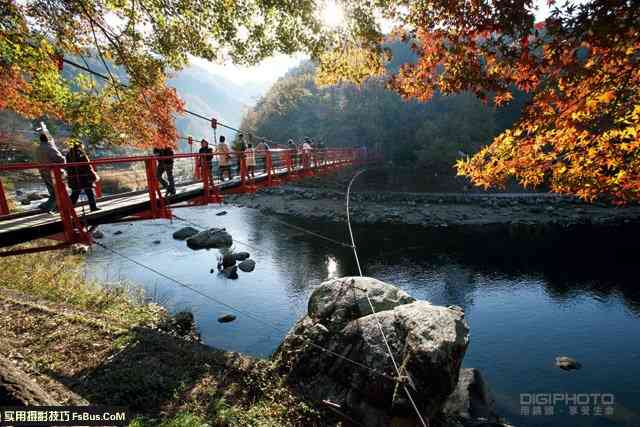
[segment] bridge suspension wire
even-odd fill
[[[359,274],[361,277],[363,276],[351,225],[350,219],[349,206],[351,188],[357,177],[366,171],[366,169],[362,169],[354,174],[348,185],[346,195],[346,215],[348,228],[352,246]],[[403,378],[387,339],[386,335],[378,318],[377,313],[367,292],[365,289],[364,294],[366,298],[374,319],[380,332],[388,354],[392,362],[399,381]],[[404,390],[419,420],[424,427],[428,427],[428,422],[422,416],[413,398],[411,393],[406,384],[401,383]],[[411,384],[413,384],[409,376],[408,378]]]
[[[243,310],[211,296],[191,286],[186,283],[132,258],[114,249],[107,246],[100,242],[94,242],[99,246],[108,251],[167,280],[191,291],[215,303],[252,319],[280,333],[288,333],[288,331],[250,312]],[[388,375],[376,369],[315,343],[309,338],[303,336],[302,339],[306,341],[313,347],[370,372],[381,377],[393,382],[398,382],[399,380]]]
[[[76,62],[63,57],[62,61],[67,64],[107,81],[113,81],[120,86],[126,88],[130,87],[126,84],[115,80],[106,75],[96,71],[87,66],[82,65]],[[254,135],[250,131],[241,129],[228,125],[216,120],[216,124],[229,130],[239,133],[244,133],[253,135],[256,138],[265,141],[274,142],[267,138]],[[192,116],[206,121],[212,124],[212,118],[203,115],[185,108],[184,112]],[[187,139],[186,137],[181,139]]]

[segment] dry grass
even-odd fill
[[[141,289],[121,283],[105,288],[99,284],[86,279],[83,267],[84,261],[82,257],[74,255],[69,251],[50,251],[25,255],[0,258],[0,287],[20,291],[38,298],[82,309],[90,310],[94,313],[116,318],[128,325],[148,325],[156,321],[161,311],[158,306],[137,304],[143,299]],[[39,241],[23,246],[48,244],[46,241]]]

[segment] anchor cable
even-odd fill
[[[349,212],[349,205],[350,193],[352,185],[358,176],[367,170],[363,169],[354,174],[348,185],[346,195],[346,213],[347,223],[351,241],[351,246],[353,250],[357,265],[358,270],[360,277],[363,277],[362,271],[352,230]],[[383,340],[390,358],[392,362],[399,381],[400,383],[402,376],[381,324],[367,291],[364,289],[364,293]],[[402,386],[419,420],[424,427],[428,427],[428,422],[422,416],[407,386],[403,382]]]

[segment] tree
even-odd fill
[[[175,144],[178,136],[175,129],[174,115],[184,111],[184,104],[166,84],[168,74],[185,66],[191,55],[215,61],[229,60],[243,64],[253,64],[277,52],[288,53],[303,50],[318,55],[328,37],[316,18],[314,1],[281,2],[208,0],[188,0],[160,2],[153,0],[0,0],[0,109],[9,109],[31,119],[44,115],[65,121],[73,126],[74,136],[108,138],[110,142],[143,146]],[[73,55],[86,64],[89,55],[99,58],[110,80],[103,85],[84,75],[77,75],[73,80],[65,79],[58,68],[63,55]],[[120,67],[127,78],[121,79],[113,67]]]
[[[390,79],[390,86],[406,98],[429,100],[437,93],[448,94],[469,91],[481,99],[501,105],[512,100],[514,91],[525,91],[532,97],[520,120],[469,159],[457,163],[458,172],[482,187],[501,186],[512,176],[526,186],[548,185],[554,191],[576,194],[590,200],[602,195],[611,196],[618,201],[638,200],[640,189],[640,12],[636,1],[626,0],[548,1],[552,13],[542,22],[534,23],[534,0],[520,0],[508,2],[484,0],[431,0],[418,2],[386,0],[374,3],[378,6],[367,11],[363,6],[366,2],[344,2],[360,24],[354,32],[366,43],[356,39],[356,43],[367,48],[370,56],[381,56],[381,33],[373,17],[382,16],[395,24],[394,34],[411,44],[418,59],[403,65]],[[330,60],[319,75],[325,81],[334,82],[352,78],[348,64],[337,67]],[[353,67],[359,70],[366,61],[357,60]],[[378,68],[373,66],[370,74],[378,74]],[[368,23],[367,29],[362,29],[362,22]],[[368,18],[356,18],[364,13]]]

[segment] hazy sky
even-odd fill
[[[193,63],[209,70],[213,73],[224,77],[238,84],[250,82],[270,83],[282,76],[290,69],[298,65],[300,62],[309,56],[299,54],[294,56],[280,55],[274,56],[265,60],[256,66],[250,67],[241,67],[231,64],[215,64],[199,58],[194,58]],[[328,7],[322,14],[323,19],[326,23],[334,25],[339,24],[336,20],[336,14],[335,3],[331,0],[324,0]],[[536,15],[538,21],[545,19],[549,13],[549,8],[547,5],[547,0],[535,0],[538,7]]]

